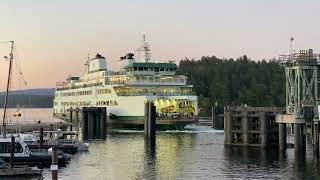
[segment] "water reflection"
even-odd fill
[[[277,179],[281,178],[279,174],[280,164],[280,157],[277,149],[251,148],[253,147],[244,148],[246,147],[234,147],[224,146],[224,155],[226,159],[225,167],[226,173],[226,178],[255,178],[253,179],[260,178],[267,178]],[[281,165],[285,165],[285,160],[286,162],[285,156],[282,156]]]
[[[157,135],[156,144],[151,144],[145,143],[143,132],[129,133],[109,134],[105,142],[92,142],[89,153],[75,155],[70,164],[65,168],[59,171],[59,175],[64,179],[167,179],[313,179],[319,178],[319,159],[313,157],[313,150],[307,152],[303,155],[296,155],[293,148],[280,152],[277,148],[273,149],[252,148],[232,147],[224,146],[223,141],[223,134],[209,133],[190,133],[186,132],[176,133],[159,132]],[[50,170],[45,170],[44,177],[50,178]]]
[[[145,153],[144,160],[144,177],[147,177],[151,179],[157,179],[158,164],[157,163],[156,146],[155,141],[145,141],[144,152]],[[136,178],[139,179],[141,178]]]

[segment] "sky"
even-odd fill
[[[215,56],[223,58],[235,58],[245,54],[255,60],[276,58],[279,54],[287,54],[289,50],[290,36],[295,38],[293,45],[294,49],[306,49],[313,48],[315,52],[320,52],[318,41],[320,37],[319,29],[320,25],[317,21],[317,17],[320,17],[320,1],[316,0],[216,0],[116,0],[57,0],[53,1],[33,0],[0,0],[0,41],[15,40],[15,57],[20,64],[23,75],[29,85],[25,87],[15,68],[12,85],[14,89],[55,87],[55,83],[64,79],[69,75],[82,75],[85,71],[84,63],[89,55],[93,56],[97,52],[102,54],[107,58],[110,69],[119,70],[119,57],[128,52],[134,52],[141,40],[141,34],[145,33],[148,41],[151,45],[152,59],[162,62],[174,59],[177,63],[186,57],[198,59],[202,56]],[[8,62],[0,58],[0,90],[4,89],[7,76]],[[0,57],[8,55],[10,48],[9,44],[0,44]]]

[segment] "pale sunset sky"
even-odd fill
[[[69,74],[81,76],[84,72],[84,64],[88,54],[94,55],[97,51],[107,57],[110,69],[119,70],[119,57],[128,52],[134,52],[140,42],[142,32],[147,34],[147,39],[151,45],[152,56],[155,61],[165,61],[173,59],[177,62],[185,57],[198,59],[202,56],[209,56],[214,55],[219,57],[234,58],[245,55],[255,59],[270,59],[289,52],[289,40],[292,35],[295,39],[293,45],[295,49],[304,49],[313,48],[316,53],[320,53],[320,26],[318,21],[320,4],[319,0],[181,0],[73,0],[56,0],[52,1],[36,0],[0,0],[0,41],[14,40],[16,44],[16,54],[21,65],[24,76],[28,83],[27,88],[42,88],[55,87],[55,82],[65,79]],[[0,58],[0,90],[4,90],[7,74],[8,62]],[[13,85],[14,89],[21,89],[25,88],[19,79],[15,67]],[[0,57],[8,55],[9,51],[9,44],[0,44]]]

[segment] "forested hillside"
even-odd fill
[[[21,107],[28,108],[52,108],[53,106],[54,91],[56,91],[52,88],[43,88],[41,89],[30,89],[22,90],[10,91],[10,92],[8,100],[8,107],[11,108]],[[3,108],[4,104],[5,94],[5,92],[0,92],[0,108]]]
[[[194,85],[194,90],[199,97],[199,108],[209,108],[216,102],[220,105],[239,105],[246,104],[252,106],[285,106],[285,79],[284,68],[279,65],[275,60],[267,61],[264,60],[260,61],[254,61],[244,56],[237,59],[220,59],[214,56],[210,57],[203,57],[199,60],[187,59],[180,61],[178,73],[188,76],[188,82]]]

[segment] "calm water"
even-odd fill
[[[237,148],[228,148],[223,145],[223,132],[214,130],[204,127],[190,126],[186,131],[178,131],[158,132],[157,137],[156,146],[152,147],[145,145],[142,131],[119,131],[107,135],[106,141],[100,142],[90,142],[90,152],[74,155],[68,166],[60,169],[59,174],[60,179],[114,179],[118,180],[125,179],[233,179],[320,179],[320,174],[319,170],[320,162],[317,158],[313,158],[313,151],[308,149],[305,157],[295,158],[293,149],[288,149],[285,154],[279,154],[277,150],[269,150]],[[43,179],[51,179],[51,173],[49,169],[43,169]],[[48,113],[48,110],[38,110],[38,113]]]

